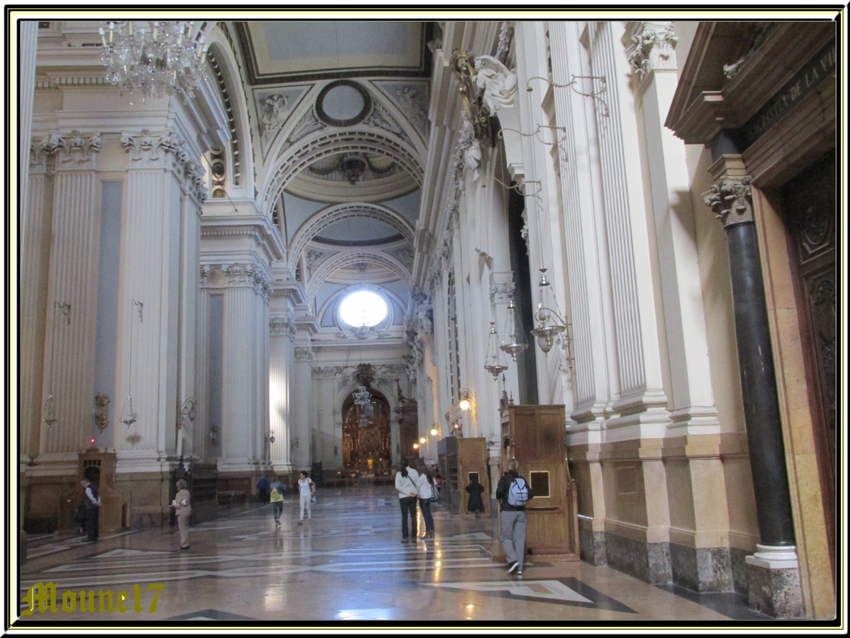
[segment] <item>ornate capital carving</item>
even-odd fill
[[[296,332],[295,319],[291,312],[283,315],[271,317],[269,323],[271,336],[286,336],[291,339],[294,339]]]
[[[704,203],[710,207],[725,228],[732,225],[753,221],[751,177],[744,176],[739,179],[732,179],[725,177],[711,187],[709,191],[704,194]]]
[[[678,39],[670,22],[644,22],[638,24],[639,32],[631,36],[632,45],[629,49],[628,59],[639,82],[643,81],[652,70],[677,68],[675,49]]]
[[[53,160],[52,168],[59,170],[77,170],[94,169],[95,165],[94,155],[99,152],[101,147],[100,132],[85,133],[75,130],[69,133],[51,132],[39,139],[35,139],[31,147],[30,156],[31,164],[44,169],[48,168],[47,163],[49,159]]]
[[[300,361],[304,361],[311,362],[314,358],[311,345],[307,344],[306,346],[296,346],[294,349],[294,356],[295,360]]]
[[[138,133],[124,131],[121,135],[121,143],[126,152],[130,152],[130,168],[160,168],[166,170],[174,170],[182,179],[189,193],[201,202],[208,198],[204,182],[204,172],[198,162],[195,161],[185,149],[185,144],[172,129],[153,133],[146,129]]]

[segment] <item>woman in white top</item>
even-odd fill
[[[297,483],[299,491],[300,507],[300,516],[299,525],[303,525],[304,514],[306,509],[308,520],[311,521],[311,500],[312,496],[315,491],[315,485],[309,477],[307,470],[300,471],[301,476]]]
[[[429,469],[424,469],[420,477],[418,495],[419,503],[426,529],[424,538],[433,538],[435,535],[433,518],[431,512],[431,501],[432,493],[437,489],[434,483]]]
[[[402,543],[407,543],[409,537],[415,542],[417,534],[416,504],[419,487],[420,478],[418,472],[412,468],[408,467],[408,461],[402,460],[400,469],[397,473],[395,479],[395,486],[398,492],[402,516]],[[408,529],[408,513],[410,517],[413,535],[409,536]]]

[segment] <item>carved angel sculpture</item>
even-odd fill
[[[491,115],[495,115],[500,108],[512,106],[517,87],[517,76],[497,59],[491,56],[481,55],[475,57],[475,67],[476,71],[475,82],[478,88],[483,92],[482,98]]]

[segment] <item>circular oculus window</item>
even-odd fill
[[[339,315],[343,322],[355,327],[373,327],[382,322],[388,316],[388,307],[386,302],[379,294],[366,290],[361,290],[347,295],[340,304]]]
[[[371,110],[371,99],[366,89],[356,83],[345,80],[337,80],[326,85],[320,92],[316,102],[316,114],[321,121],[336,127],[353,126],[366,118]]]

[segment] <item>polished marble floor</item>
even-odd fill
[[[218,520],[190,526],[190,550],[180,551],[176,526],[123,532],[87,544],[80,538],[30,537],[27,563],[20,568],[21,612],[29,612],[28,591],[36,609],[16,622],[17,627],[48,622],[82,622],[92,625],[164,621],[170,625],[246,625],[271,622],[282,627],[357,624],[449,623],[495,627],[543,623],[549,627],[641,627],[671,623],[693,623],[697,625],[753,627],[771,622],[746,607],[742,598],[733,594],[698,596],[677,588],[652,586],[610,568],[529,556],[523,575],[507,574],[505,565],[491,559],[498,530],[495,518],[476,519],[453,515],[438,504],[434,510],[436,538],[401,544],[400,510],[393,487],[321,488],[311,521],[298,526],[298,503],[291,493],[285,504],[281,527],[275,527],[270,504],[223,511]],[[51,609],[51,589],[30,589],[38,583],[55,585],[55,612]],[[82,596],[95,611],[80,611],[80,591]],[[44,612],[36,603],[41,590]]]

